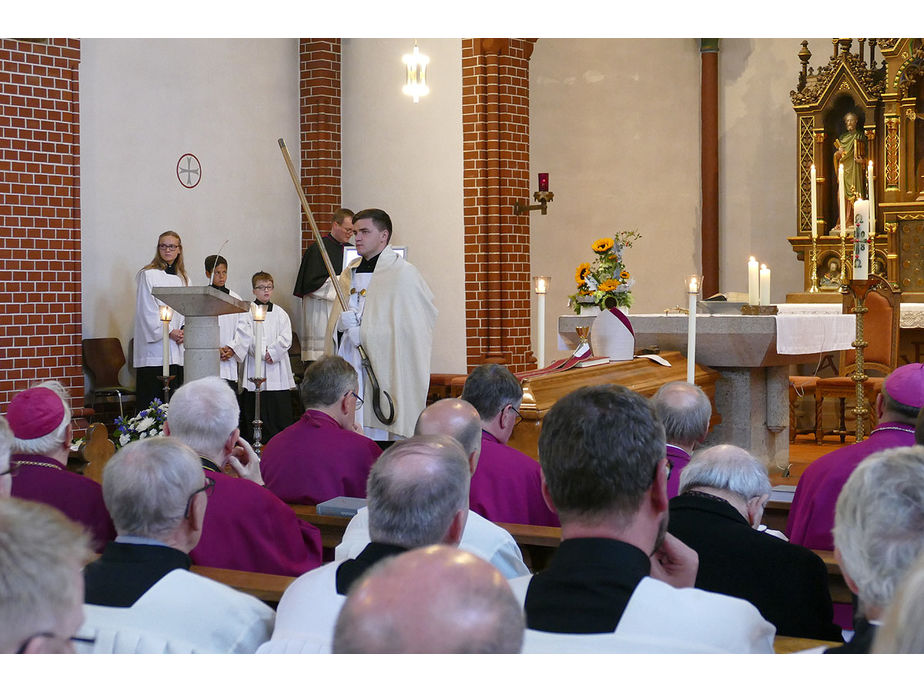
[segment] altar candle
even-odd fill
[[[170,324],[172,317],[172,310],[167,306],[161,306],[160,311],[160,318],[162,322],[162,341],[163,349],[162,374],[165,378],[169,376],[170,361],[169,350],[169,342]]]
[[[845,207],[844,184],[844,171],[843,164],[839,164],[838,177],[838,192],[839,208],[840,230],[840,235],[845,238],[846,230]]]
[[[757,261],[752,255],[748,262],[748,301],[749,305],[758,305],[759,301],[759,266]]]
[[[817,199],[816,168],[813,163],[810,170],[811,190],[811,234],[812,238],[817,238]]]
[[[873,163],[871,159],[868,163],[867,177],[869,206],[868,223],[868,231],[870,240],[875,237],[875,224],[876,220],[875,207],[874,186]]]
[[[855,221],[856,225],[854,234],[853,255],[853,278],[859,280],[868,280],[869,253],[868,244],[869,202],[864,200],[856,200],[854,207]]]
[[[265,306],[254,305],[253,313],[255,341],[254,352],[255,361],[254,378],[259,379],[264,378],[264,363],[265,353],[263,343],[263,332],[265,313]]]
[[[687,381],[692,384],[696,378],[694,373],[695,363],[696,310],[699,287],[699,277],[695,275],[689,277],[688,284],[688,334],[687,357]]]
[[[770,305],[770,285],[771,273],[765,264],[760,265],[759,282],[759,297],[760,305]]]

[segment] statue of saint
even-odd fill
[[[866,141],[864,136],[857,129],[858,118],[853,112],[848,112],[844,117],[844,122],[847,129],[837,140],[834,156],[834,178],[836,186],[838,167],[843,163],[844,171],[844,181],[845,215],[847,220],[854,220],[853,206],[857,198],[864,197],[864,186],[866,171],[865,147]],[[839,219],[834,229],[841,229],[845,220]],[[847,229],[852,232],[853,224],[848,222]]]

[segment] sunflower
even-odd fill
[[[591,268],[590,264],[585,262],[580,264],[576,269],[575,278],[576,283],[579,285],[583,284],[586,278],[590,272]]]
[[[618,288],[619,282],[612,279],[607,279],[599,285],[598,290],[605,292],[613,291]]]
[[[620,278],[624,280],[625,280],[629,279],[630,275],[629,271],[623,270],[620,274]]]
[[[604,253],[608,251],[612,248],[614,244],[612,239],[608,238],[599,239],[592,244],[592,250],[597,253]]]

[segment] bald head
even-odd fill
[[[493,566],[469,553],[447,546],[429,546],[401,554],[376,566],[353,587],[339,615],[335,629],[333,653],[376,653],[513,654],[521,652],[524,628],[523,611],[505,579]]]
[[[415,429],[415,435],[443,434],[451,437],[461,444],[467,456],[471,459],[472,455],[480,452],[482,436],[482,422],[477,410],[473,405],[466,401],[458,398],[448,398],[438,400],[423,410],[418,419]]]
[[[707,433],[712,412],[711,402],[699,386],[682,380],[664,384],[651,399],[659,419],[664,426],[667,442],[690,450],[705,439]]]

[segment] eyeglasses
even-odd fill
[[[12,477],[16,477],[20,468],[20,464],[15,461],[11,461],[8,470],[0,472],[0,476],[9,475]]]
[[[16,652],[16,654],[24,654],[31,642],[37,638],[45,638],[57,640],[64,642],[90,644],[95,644],[97,638],[90,638],[75,636],[67,638],[62,637],[50,632],[42,632],[30,636],[24,641]]]
[[[274,289],[274,285],[258,285],[253,288],[256,290],[272,290]]]
[[[192,501],[196,494],[204,491],[207,497],[211,497],[215,484],[215,480],[210,477],[206,477],[204,486],[194,491],[188,498],[184,514],[184,518],[188,518]]]
[[[357,394],[353,391],[349,391],[349,392],[345,394],[352,395],[356,400],[356,409],[360,409],[362,407],[364,400]]]
[[[510,409],[510,410],[514,412],[516,417],[514,426],[521,422],[523,418],[518,409],[517,409],[511,405],[508,405]]]
[[[162,250],[168,250],[170,251],[178,249],[180,246],[175,244],[171,244],[159,243],[158,248]]]

